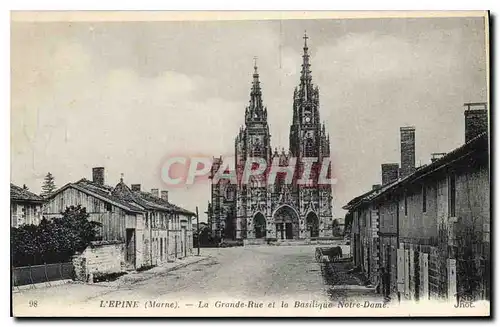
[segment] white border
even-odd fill
[[[442,2],[427,0],[423,0],[408,2],[393,0],[364,1],[354,0],[331,3],[323,0],[296,1],[292,0],[275,2],[255,0],[251,1],[222,1],[218,0],[204,1],[185,0],[177,2],[152,1],[148,0],[105,2],[101,0],[55,1],[46,1],[42,2],[32,1],[15,1],[0,4],[2,16],[0,34],[4,45],[1,49],[2,75],[2,99],[3,106],[0,133],[1,143],[4,149],[10,149],[10,97],[9,30],[10,10],[160,10],[303,10],[445,10],[492,10],[493,14],[500,12],[499,7],[500,2],[495,0],[487,1],[457,1]],[[2,279],[4,287],[2,291],[4,313],[2,317],[8,325],[14,324],[14,320],[8,318],[9,314],[10,290],[9,284],[10,276],[8,268],[9,262],[9,231],[8,224],[10,169],[10,150],[3,153],[8,153],[8,158],[1,161],[1,201],[5,227],[1,229],[4,234],[2,238],[3,246],[2,257],[5,266],[2,272]],[[123,324],[124,321],[109,321],[99,322],[93,321],[95,325]],[[379,323],[384,324],[388,321],[363,321],[350,321],[354,324]],[[254,323],[263,324],[291,323],[294,321],[271,321],[267,322],[262,321]],[[30,321],[29,324],[53,324],[55,321]],[[419,324],[446,323],[456,323],[457,321],[443,322],[418,321]],[[322,323],[335,324],[342,324],[343,322],[334,320]],[[173,321],[163,321],[171,326],[179,323]],[[500,203],[498,193],[492,203]],[[498,42],[498,33],[495,33],[493,42]],[[499,253],[497,240],[494,253]],[[212,324],[219,324],[225,322],[213,321]],[[497,91],[499,87],[495,87],[491,92]],[[229,321],[225,323],[235,324],[235,321]],[[495,115],[495,125],[497,125],[497,115]],[[297,321],[302,325],[306,321]],[[497,308],[498,298],[494,306]],[[404,321],[398,320],[394,323],[399,323]],[[497,149],[491,149],[494,154]],[[497,230],[499,224],[494,224]],[[496,184],[496,179],[491,186]],[[133,323],[145,323],[133,321]]]

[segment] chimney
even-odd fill
[[[385,185],[390,183],[398,179],[399,175],[399,164],[397,163],[385,163],[381,165],[382,177],[382,185]]]
[[[100,185],[104,185],[105,184],[105,180],[104,176],[105,168],[103,167],[96,167],[92,168],[92,174],[93,182],[96,184]]]
[[[162,190],[161,193],[161,199],[167,202],[168,202],[168,190]]]
[[[131,184],[131,190],[134,191],[141,191],[141,184]]]
[[[380,184],[373,184],[372,186],[372,190],[375,190],[381,188],[382,185]]]
[[[401,147],[401,164],[400,177],[403,178],[407,176],[412,174],[415,170],[415,127],[411,126],[406,127],[400,127]]]
[[[488,124],[487,103],[464,103],[465,109],[464,113],[465,119],[465,141],[466,143],[481,134],[488,131]]]
[[[155,188],[151,189],[151,195],[157,198],[161,197],[160,196],[160,193],[158,188]]]

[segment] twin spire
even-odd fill
[[[307,100],[309,94],[311,90],[310,90],[312,83],[312,78],[310,68],[308,48],[307,42],[308,38],[306,31],[303,38],[304,40],[303,54],[302,58],[303,58],[302,68],[300,80],[300,90],[304,95]]]
[[[267,109],[263,105],[262,97],[262,93],[260,85],[259,76],[257,65],[257,59],[258,58],[254,57],[254,69],[252,85],[250,96],[250,101],[249,105],[246,109],[245,116],[245,122],[254,121],[259,121],[261,122],[267,120]]]
[[[253,107],[262,107],[262,94],[260,86],[259,76],[257,64],[257,57],[254,57],[254,69],[252,86],[251,93],[250,106]]]
[[[254,69],[253,78],[250,96],[250,102],[246,112],[246,121],[261,121],[267,119],[267,109],[263,106],[262,95],[257,64],[257,57],[254,57]],[[300,97],[303,100],[308,101],[314,98],[314,94],[315,90],[313,89],[311,72],[310,67],[311,66],[309,61],[310,57],[308,51],[308,46],[307,42],[308,38],[306,31],[303,37],[304,41],[303,54],[302,56],[303,60],[300,81],[300,85],[298,90],[296,90],[296,95]]]

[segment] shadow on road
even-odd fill
[[[376,291],[375,287],[369,286],[367,280],[360,271],[354,268],[351,258],[346,256],[334,259],[330,258],[325,258],[320,250],[320,253],[317,257],[321,268],[321,272],[324,282],[327,287],[327,294],[331,300],[338,300],[357,299],[379,297]]]

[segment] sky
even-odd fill
[[[26,184],[33,192],[40,192],[44,176],[51,171],[58,187],[91,176],[92,167],[105,166],[107,184],[116,185],[122,173],[126,184],[140,183],[145,191],[154,188],[167,189],[160,177],[161,167],[166,157],[176,154],[216,156],[233,154],[235,137],[244,121],[245,108],[248,104],[253,70],[253,58],[257,56],[264,103],[267,107],[272,147],[287,149],[292,112],[293,91],[299,80],[304,31],[307,30],[313,83],[320,87],[320,114],[330,134],[333,169],[338,183],[334,186],[333,205],[335,217],[344,217],[343,204],[381,182],[380,164],[387,162],[400,162],[399,127],[411,125],[416,127],[416,166],[428,163],[432,152],[448,152],[464,143],[464,102],[487,102],[487,74],[484,23],[483,18],[464,18],[426,18],[376,19],[144,22],[11,22],[11,181],[18,185]],[[203,214],[210,199],[210,185],[202,184],[169,190],[170,201],[194,211],[197,205]]]

